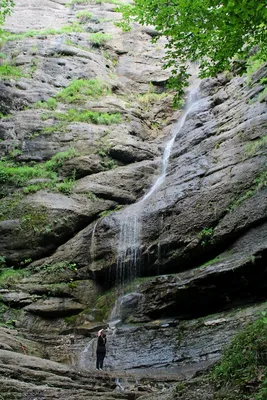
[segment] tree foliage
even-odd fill
[[[14,5],[14,0],[0,0],[0,37],[2,36],[3,32],[1,28],[1,27],[4,23],[6,16],[10,14]]]
[[[159,36],[164,36],[168,38],[166,61],[165,67],[172,67],[173,83],[179,86],[186,76],[186,61],[199,61],[200,77],[214,76],[218,73],[230,69],[235,58],[246,59],[253,48],[257,48],[259,57],[266,60],[267,48],[267,0],[135,0],[135,4],[123,6],[121,10],[123,14],[124,21],[121,26],[124,27],[134,21],[146,25],[153,25]]]
[[[12,0],[0,0],[0,25],[4,25],[3,24],[5,20],[5,17],[10,14],[12,9],[14,5],[14,1]]]

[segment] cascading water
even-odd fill
[[[91,339],[84,349],[80,355],[78,362],[79,367],[84,368],[86,368],[88,360],[90,360],[94,359],[95,348],[95,340],[93,339]]]
[[[140,240],[141,234],[141,223],[143,207],[152,195],[162,184],[166,177],[167,169],[172,148],[176,138],[183,126],[189,113],[192,111],[198,99],[198,88],[199,82],[195,80],[193,85],[189,92],[189,94],[184,111],[181,117],[174,126],[171,133],[171,137],[166,144],[163,155],[161,172],[157,179],[148,192],[138,202],[133,205],[131,205],[121,214],[120,221],[120,231],[118,243],[118,252],[116,274],[116,281],[117,287],[122,287],[126,282],[134,279],[138,275],[141,261],[141,244]],[[127,295],[123,296],[122,294],[122,290],[119,290],[119,296],[111,315],[111,321],[119,321],[121,316],[122,306],[125,301],[127,302]]]

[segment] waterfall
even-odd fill
[[[95,339],[91,339],[84,349],[80,355],[80,357],[78,363],[79,367],[84,368],[88,367],[87,366],[88,360],[93,360],[95,351],[94,346]]]
[[[134,278],[138,275],[138,271],[141,255],[140,247],[141,221],[143,208],[147,201],[157,189],[161,186],[165,179],[172,148],[176,138],[183,126],[189,113],[191,112],[197,100],[198,87],[194,87],[190,90],[185,109],[181,117],[174,126],[172,130],[170,139],[167,141],[162,159],[162,165],[160,174],[148,192],[136,203],[128,207],[120,216],[120,231],[118,243],[117,274],[116,279],[116,283],[120,285]]]
[[[147,193],[136,203],[127,207],[120,215],[120,232],[118,242],[117,253],[116,282],[118,289],[118,298],[111,315],[111,321],[120,321],[121,315],[121,306],[127,297],[127,295],[123,296],[123,287],[127,281],[132,280],[138,276],[141,262],[141,225],[143,208],[149,199],[163,183],[166,177],[167,169],[173,145],[177,136],[183,127],[189,113],[190,113],[197,102],[197,98],[199,81],[194,80],[194,85],[190,90],[186,106],[181,117],[174,126],[171,132],[170,138],[166,144],[162,159],[161,173]]]

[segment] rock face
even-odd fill
[[[185,110],[172,110],[172,93],[165,88],[170,72],[162,69],[164,40],[151,45],[150,38],[156,35],[152,28],[143,28],[134,24],[131,32],[123,33],[113,22],[121,19],[114,3],[51,1],[17,0],[14,14],[7,19],[6,29],[11,33],[2,49],[11,72],[2,77],[0,86],[0,152],[3,157],[0,164],[0,258],[1,278],[0,323],[17,330],[2,329],[0,333],[1,371],[0,389],[4,399],[53,399],[57,398],[76,399],[175,399],[172,389],[174,380],[191,378],[195,373],[204,370],[220,358],[222,349],[238,331],[265,309],[267,244],[266,134],[267,112],[264,87],[267,71],[266,63],[253,74],[249,83],[246,77],[234,77],[227,74],[193,83],[187,93]],[[95,362],[96,332],[101,328],[107,328],[108,350],[105,367],[110,373],[92,373]],[[212,398],[212,388],[208,383],[201,393],[202,398]],[[145,373],[150,373],[150,384],[145,383]],[[123,369],[136,375],[119,374]],[[112,310],[114,321],[108,322]]]

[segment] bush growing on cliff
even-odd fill
[[[267,396],[267,313],[263,311],[261,318],[248,326],[234,338],[232,342],[225,351],[219,365],[215,367],[212,377],[220,391],[221,394],[229,392],[236,392],[236,399],[250,399],[261,400],[266,400]]]

